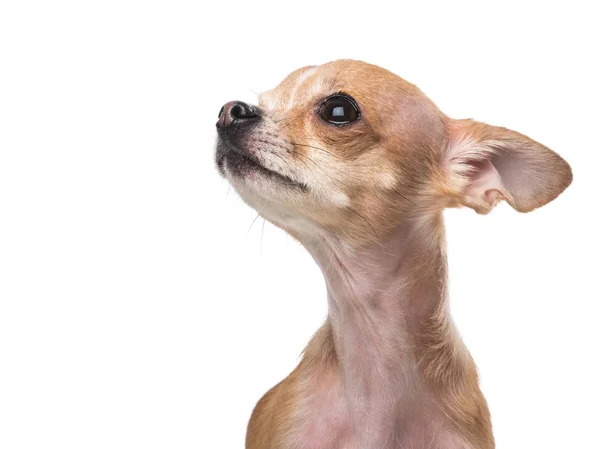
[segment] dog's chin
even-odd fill
[[[259,190],[257,193],[264,189],[268,189],[269,193],[277,193],[277,189],[281,189],[281,193],[289,194],[291,190],[299,192],[308,192],[308,185],[296,181],[283,174],[266,167],[248,152],[239,149],[220,140],[217,145],[217,155],[216,160],[220,173],[231,182],[235,186],[241,186],[255,190]]]

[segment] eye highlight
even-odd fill
[[[346,125],[357,120],[360,116],[360,112],[356,101],[348,95],[339,93],[331,96],[324,102],[319,111],[320,117],[326,122],[338,126]]]

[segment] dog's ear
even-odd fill
[[[473,208],[478,213],[486,214],[501,200],[506,200],[512,207],[520,212],[528,212],[544,205],[556,198],[572,182],[572,172],[568,163],[550,149],[519,133],[508,129],[489,125],[471,120],[454,120],[448,126],[448,144],[443,157],[442,168],[446,193],[450,194],[455,203]]]

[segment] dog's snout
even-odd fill
[[[225,128],[235,124],[248,121],[259,117],[255,108],[252,106],[240,101],[232,101],[225,104],[220,110],[218,118],[217,127],[221,128]]]

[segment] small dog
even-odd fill
[[[289,449],[494,448],[489,409],[479,387],[475,364],[455,330],[448,311],[444,223],[442,213],[445,207],[467,206],[484,215],[503,199],[519,212],[529,212],[555,199],[573,181],[570,166],[554,152],[518,132],[470,120],[457,120],[447,117],[415,86],[384,69],[358,61],[342,60],[296,70],[274,89],[260,95],[258,107],[233,101],[222,106],[217,123],[216,163],[220,172],[258,213],[296,238],[311,254],[323,272],[327,284],[329,312],[327,320],[310,341],[297,368],[258,402],[248,425],[246,449]]]

